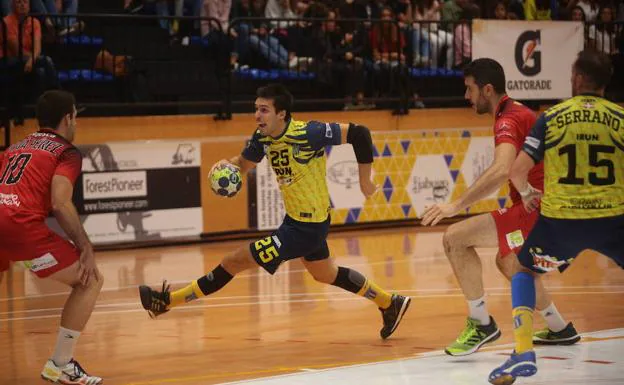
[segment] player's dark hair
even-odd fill
[[[496,93],[503,94],[506,92],[505,83],[505,74],[502,66],[496,60],[489,58],[479,58],[469,63],[464,69],[464,77],[473,77],[476,84],[481,88],[488,84],[492,85]]]
[[[605,87],[609,84],[613,71],[610,57],[603,53],[592,49],[585,49],[579,53],[574,65],[575,71],[583,76],[588,84],[585,85],[597,90]]]
[[[50,90],[43,93],[38,99],[36,107],[36,117],[40,128],[46,128],[57,129],[63,118],[68,114],[73,114],[76,101],[74,95],[66,91],[58,90]]]
[[[285,86],[275,83],[257,89],[257,97],[272,100],[277,114],[282,111],[286,111],[286,115],[285,119],[289,120],[291,116],[291,111],[294,103],[294,99],[292,95]]]

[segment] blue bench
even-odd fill
[[[409,68],[410,76],[415,77],[463,77],[463,71],[459,70],[450,69],[442,68]]]
[[[261,80],[312,80],[316,78],[316,73],[304,72],[292,71],[285,69],[273,69],[265,70],[253,68],[241,68],[234,71],[237,76],[242,79]]]
[[[62,38],[60,41],[61,44],[74,45],[100,46],[103,44],[103,38],[99,37],[83,35],[77,36],[71,36]]]
[[[62,82],[73,82],[77,81],[92,82],[96,82],[100,83],[113,81],[114,79],[113,75],[105,73],[98,71],[87,69],[73,69],[75,70],[62,71],[58,71],[58,79]]]

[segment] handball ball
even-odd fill
[[[238,168],[230,164],[225,163],[217,166],[213,169],[210,176],[209,176],[211,188],[215,194],[227,197],[234,197],[242,187],[242,179],[241,174]]]

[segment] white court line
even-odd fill
[[[314,370],[317,372],[335,371],[344,369],[380,365],[394,362],[409,361],[422,358],[439,356],[449,358],[451,361],[453,358],[462,359],[466,357],[450,357],[442,350],[420,353],[416,353],[410,357],[403,357],[374,362],[346,365]],[[292,373],[282,374],[265,377],[222,383],[217,385],[226,385],[245,384],[282,378],[287,377],[298,377],[306,374],[300,372],[298,373]],[[622,336],[624,333],[624,328],[617,328],[584,333],[580,333],[581,336],[591,336],[597,334],[603,334],[607,332]],[[478,353],[490,350],[496,350],[516,347],[514,343],[508,343],[506,344],[496,344],[481,348]],[[584,341],[582,338],[578,345],[595,343],[600,341]],[[539,351],[547,346],[536,346],[534,350]],[[538,384],[538,382],[530,382],[533,384]],[[582,383],[587,383],[584,378]],[[566,383],[572,382],[566,379]]]
[[[232,307],[291,303],[327,302],[331,300],[323,297],[318,299],[284,300],[261,301],[253,302],[246,302],[219,304],[192,305],[185,307],[180,307],[175,311],[189,311],[199,309],[211,308]],[[30,320],[52,318],[57,318],[61,316],[60,312],[59,314],[51,315],[10,318],[1,318],[0,322],[6,321]],[[598,292],[591,292],[582,291],[578,292],[572,292],[550,293],[552,295],[574,295],[603,294],[624,294],[624,291]],[[101,311],[94,311],[91,315],[102,315],[137,312],[145,312],[143,308],[136,309]],[[463,294],[441,294],[437,295],[417,295],[411,297],[413,298],[434,298],[457,297],[463,297]],[[332,298],[331,301],[345,301],[366,300],[362,297],[353,295],[343,298]],[[490,296],[509,296],[509,293],[494,293]],[[131,305],[133,303],[121,303]],[[133,305],[139,306],[138,302]],[[61,310],[59,307],[54,310]]]
[[[14,299],[34,299],[55,296],[65,295],[71,292],[67,290],[59,292],[28,296],[12,297]],[[422,258],[416,258],[393,261],[396,264],[414,261],[421,262],[428,262],[440,259],[441,258],[429,257]],[[257,273],[242,273],[235,276],[238,278],[246,278],[263,276],[268,274],[259,268]],[[133,285],[121,286],[114,288],[103,288],[102,292],[118,291],[137,288],[139,284],[135,284]],[[378,262],[349,263],[349,267],[363,266],[372,266],[386,264],[389,262],[385,261],[380,261]],[[295,273],[306,272],[306,269],[292,269],[290,270],[279,270],[272,276],[277,276]],[[188,284],[192,279],[182,281],[166,281],[170,284],[176,285],[179,284]],[[162,285],[162,281],[157,282],[145,283],[139,283],[154,287],[159,287]],[[11,298],[0,298],[0,302],[7,301],[11,299]],[[198,272],[198,275],[203,273]]]
[[[414,263],[419,263],[443,260],[444,255],[441,251],[440,255],[423,257],[407,256],[405,258],[396,260],[391,263],[395,264]],[[7,298],[0,298],[0,302],[5,302],[10,300],[23,299],[27,300],[65,295],[69,294],[71,290],[64,290],[59,292]],[[140,285],[147,285],[153,287],[158,287],[162,285],[162,280],[157,282],[144,283],[122,286],[111,288],[103,288],[101,292],[111,292],[120,291],[128,289],[135,289]],[[259,268],[254,274],[253,272],[242,273],[236,276],[238,278],[246,278],[264,276],[268,274]],[[349,263],[349,267],[368,266],[384,265],[389,263],[386,261],[372,262]],[[300,269],[278,270],[273,276],[285,275],[295,273],[307,272],[306,268]],[[568,286],[572,288],[602,288],[606,287],[611,288],[624,288],[624,285],[618,285],[614,286],[608,285],[600,286]],[[188,284],[192,279],[181,281],[166,281],[171,285]],[[490,290],[504,290],[508,288],[504,287],[502,288],[493,288]],[[359,255],[365,259],[365,255]],[[335,258],[336,262],[340,257]],[[553,286],[552,288],[558,288]]]
[[[462,290],[460,288],[440,289],[393,289],[388,291],[403,293],[417,293],[410,297],[417,298],[455,297],[463,295],[443,292],[455,292]],[[624,286],[614,285],[615,286],[603,285],[595,286],[560,286],[546,287],[550,294],[557,294],[561,295],[582,293],[583,294],[617,294],[621,291],[595,291],[569,292],[564,290],[601,288],[612,289],[620,288],[624,289]],[[308,293],[290,293],[268,294],[260,296],[263,298],[270,298],[283,297],[286,299],[296,297],[326,296],[328,292],[310,292]],[[57,311],[61,310],[64,308],[56,307],[52,308],[22,309],[11,311],[0,312],[0,315]],[[260,297],[259,295],[240,295],[242,296],[204,297],[201,301],[218,301],[233,300],[252,299]],[[131,306],[135,306],[138,302],[134,301],[132,302],[122,302],[104,303],[96,304],[94,308],[105,308]],[[485,296],[491,295],[495,296],[508,295],[510,292],[508,287],[486,287],[485,291],[504,291],[504,293],[489,293]],[[338,288],[332,288],[333,295],[342,296],[347,296],[351,299],[352,294]],[[441,292],[440,294],[424,295],[419,295],[418,293],[436,293]],[[270,301],[266,303],[279,303],[275,301]],[[559,292],[558,289],[565,289]]]
[[[556,294],[565,294],[567,289],[615,289],[624,288],[622,285],[592,285],[588,286],[556,286],[546,287],[551,293],[556,293],[556,290],[562,289],[565,291]],[[429,289],[391,289],[390,292],[411,293],[419,293],[456,292],[462,290],[459,288],[433,288]],[[262,295],[263,298],[268,298],[283,297],[287,298],[294,297],[302,297],[322,295],[324,296],[328,294],[327,292],[309,292],[305,293],[289,293],[267,294]],[[259,295],[240,295],[238,296],[211,296],[203,298],[203,301],[218,301],[259,298]],[[62,310],[62,308],[37,308],[39,309],[20,310],[0,312],[0,315],[19,313],[26,313],[41,312],[55,310]],[[96,305],[95,308],[100,308],[126,306],[131,306],[137,304],[134,300],[133,302],[124,302],[102,303]],[[485,291],[503,291],[509,294],[509,287],[486,287]],[[349,296],[353,295],[339,288],[331,288],[335,295],[344,295]],[[606,293],[602,291],[598,292],[582,292],[587,294]],[[413,297],[426,298],[426,297],[417,295]],[[452,296],[456,296],[456,294],[448,294]],[[16,300],[22,297],[15,297]]]
[[[583,286],[546,286],[546,289],[552,290],[581,289],[624,289],[624,285],[585,285]],[[0,302],[4,302],[18,300],[32,300],[56,296],[67,295],[71,292],[69,291],[23,296],[0,298]],[[437,292],[448,291],[452,292],[462,290],[459,288],[431,288],[429,289],[405,289],[407,290],[392,289],[389,291],[424,292]],[[303,296],[317,294],[326,294],[322,292],[311,292],[309,293],[271,294],[264,294],[263,297],[275,297],[287,295],[294,296]],[[219,296],[209,297],[210,300],[226,300],[242,298],[253,298],[259,295],[250,295],[248,296]],[[134,284],[136,285],[122,286],[115,288],[104,288],[101,292],[111,292],[129,289],[137,289],[140,284]],[[503,287],[486,287],[485,290],[509,290],[509,286]],[[184,284],[188,284],[190,280],[184,281],[166,281],[172,285]],[[147,286],[156,287],[161,287],[162,281],[157,284],[152,284]],[[241,275],[236,278],[243,278]],[[106,302],[105,299],[100,302]],[[341,291],[338,288],[336,290]]]
[[[12,300],[29,300],[70,294],[70,290],[65,290],[59,292],[4,298],[0,298],[0,302],[4,302]],[[144,283],[122,286],[111,288],[103,288],[101,292],[114,292],[129,289],[136,289],[141,284],[147,285],[151,287],[161,287],[162,281],[155,283]],[[571,288],[575,289],[596,288],[606,288],[615,289],[624,288],[624,285],[596,285],[592,286],[549,286],[548,289]],[[415,258],[393,261],[394,264],[408,263],[413,262],[428,262],[442,259],[434,257],[424,257],[422,258]],[[350,263],[348,267],[371,266],[387,264],[387,261],[374,262]],[[263,271],[258,269],[258,273],[244,273],[236,276],[237,279],[263,276],[267,274]],[[278,270],[273,276],[285,275],[292,273],[308,272],[306,269],[292,269],[290,270]],[[188,284],[191,279],[182,281],[167,281],[170,285]],[[507,290],[509,287],[494,287],[487,290]],[[214,297],[228,299],[238,297]],[[454,289],[443,289],[445,290],[461,290],[458,288]],[[434,291],[441,291],[442,289],[431,289]]]

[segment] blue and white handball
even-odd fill
[[[227,163],[222,163],[213,169],[209,177],[212,190],[218,195],[226,197],[234,197],[242,187],[242,178],[239,168]]]

